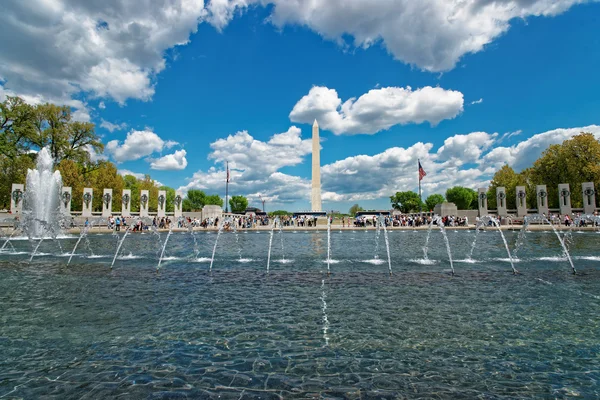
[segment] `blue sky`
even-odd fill
[[[0,96],[17,93],[32,102],[48,101],[71,105],[78,119],[93,121],[107,148],[102,156],[116,162],[121,171],[145,174],[182,191],[197,188],[224,196],[226,159],[232,169],[231,193],[247,195],[256,206],[260,195],[267,200],[267,209],[309,209],[311,122],[317,117],[321,127],[324,208],[346,211],[354,202],[368,208],[389,208],[389,196],[396,191],[417,190],[417,157],[429,175],[423,181],[423,194],[442,193],[450,186],[485,187],[496,169],[506,162],[517,170],[529,166],[549,144],[559,143],[584,129],[600,137],[598,118],[600,82],[597,71],[600,60],[600,3],[571,0],[468,0],[458,5],[440,0],[333,1],[175,0],[112,0],[107,2],[64,0],[24,3],[9,0],[4,36],[8,41],[0,45]]]

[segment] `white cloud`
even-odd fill
[[[418,184],[418,159],[428,175],[422,182],[423,194],[444,193],[448,188],[459,185],[473,188],[486,187],[497,169],[506,162],[517,170],[531,165],[550,144],[559,143],[581,132],[590,132],[600,139],[600,126],[593,125],[585,127],[553,130],[537,134],[512,147],[499,147],[502,139],[497,133],[475,132],[448,137],[442,146],[436,149],[432,143],[419,142],[409,147],[392,147],[378,154],[353,156],[322,166],[322,197],[325,202],[353,202],[384,199],[397,191],[417,190]],[[282,142],[301,146],[304,141],[288,132],[274,136],[267,142],[259,142],[243,131],[222,140],[219,146],[212,146],[222,151],[229,146],[232,159],[240,159],[231,173],[230,193],[247,195],[259,207],[259,194],[270,203],[270,207],[292,203],[308,205],[311,185],[310,179],[282,173],[280,169],[302,161],[310,152],[301,150],[295,163],[278,163],[273,152],[273,143]],[[207,171],[197,171],[187,185],[179,189],[185,191],[194,188],[224,195],[226,175],[225,169],[212,167]],[[210,157],[220,164],[223,160],[212,153]],[[242,153],[253,153],[252,158],[242,158]],[[261,160],[269,166],[260,166]]]
[[[419,123],[428,122],[433,126],[445,119],[452,119],[463,111],[463,93],[429,86],[414,90],[411,88],[389,87],[371,90],[358,98],[350,98],[343,103],[336,90],[325,87],[315,86],[303,97],[296,104],[290,114],[290,118],[293,122],[312,123],[316,118],[321,127],[338,135],[343,134],[373,134],[399,124]]]
[[[108,159],[108,158],[105,154],[101,154],[97,153],[91,145],[86,145],[85,150],[89,153],[90,159],[91,162],[104,161]]]
[[[307,26],[324,37],[346,46],[345,37],[352,36],[352,45],[365,48],[381,42],[396,59],[431,72],[451,70],[465,54],[481,52],[485,46],[509,30],[512,18],[526,18],[530,16],[555,16],[586,0],[467,0],[459,1],[437,0],[389,0],[375,1],[353,0],[261,0],[275,5],[270,20],[278,27],[291,24]]]
[[[101,122],[100,127],[104,128],[111,132],[112,133],[116,130],[122,130],[127,128],[127,124],[126,123],[116,124],[110,122],[103,119],[101,119]]]
[[[99,101],[98,107],[101,109],[105,109],[106,107],[104,102],[102,100],[100,103]]]
[[[247,131],[241,131],[222,139],[217,140],[210,145],[212,150],[208,158],[213,160],[220,168],[211,167],[208,171],[197,171],[189,180],[188,184],[179,189],[185,192],[190,189],[199,189],[224,194],[226,178],[225,162],[229,161],[230,175],[230,193],[249,194],[260,194],[279,204],[292,202],[298,199],[298,193],[309,193],[305,189],[310,188],[310,180],[281,173],[280,169],[297,165],[303,162],[305,156],[311,153],[311,139],[302,139],[300,129],[292,125],[286,132],[273,135],[267,142],[254,139]]]
[[[121,176],[131,175],[137,178],[138,179],[143,179],[145,178],[145,174],[141,173],[137,173],[126,169],[120,169],[117,171]]]
[[[106,151],[111,154],[112,158],[117,162],[121,162],[135,160],[148,156],[155,152],[161,152],[165,144],[165,142],[155,133],[147,129],[142,131],[133,130],[128,133],[126,139],[122,143],[116,139],[108,142],[105,147]]]
[[[165,68],[165,51],[175,46],[188,43],[190,35],[197,31],[198,24],[209,14],[204,7],[204,0],[118,0],[96,1],[62,0],[35,0],[25,1],[10,0],[3,5],[3,22],[0,26],[0,36],[7,39],[0,41],[0,80],[4,81],[5,88],[21,96],[40,96],[49,101],[60,100],[64,103],[83,91],[91,96],[114,100],[122,104],[129,98],[147,100],[153,95],[156,75]]]
[[[186,150],[176,150],[175,153],[167,155],[155,160],[152,160],[150,165],[151,169],[158,170],[182,170],[186,168],[188,163],[186,157]]]
[[[481,98],[477,100],[471,102],[470,105],[474,105],[483,103],[483,98]]]
[[[559,144],[575,135],[585,132],[592,133],[596,138],[600,139],[600,126],[596,125],[592,125],[578,128],[561,128],[534,135],[533,136],[510,147],[496,147],[483,157],[483,162],[496,168],[506,163],[518,171],[531,166],[536,159],[552,144]]]

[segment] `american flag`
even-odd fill
[[[427,175],[423,168],[422,167],[419,159],[418,163],[419,177],[419,181],[420,181]]]

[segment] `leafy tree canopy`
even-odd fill
[[[455,204],[459,210],[477,209],[478,204],[477,201],[477,192],[474,190],[469,188],[458,186],[454,186],[456,187],[451,188],[446,191],[446,197],[447,201]]]
[[[418,194],[409,190],[404,192],[396,192],[396,194],[390,197],[391,202],[394,209],[401,211],[403,213],[417,212],[421,210],[424,206],[420,200]]]
[[[425,201],[426,207],[428,211],[432,211],[434,209],[436,205],[444,202],[445,200],[444,196],[440,194],[430,194]]]
[[[239,195],[235,195],[237,196],[232,196],[230,200],[229,201],[230,208],[232,213],[243,214],[248,206],[248,201],[246,197]]]

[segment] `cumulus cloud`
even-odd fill
[[[488,186],[494,172],[506,162],[518,170],[531,164],[550,144],[559,143],[581,132],[590,132],[600,139],[600,126],[593,125],[584,127],[554,130],[536,134],[514,146],[508,147],[500,146],[502,139],[497,133],[477,132],[455,135],[446,139],[443,145],[436,149],[432,143],[419,142],[407,147],[393,147],[373,155],[356,155],[321,166],[322,197],[325,202],[352,202],[385,198],[398,191],[416,190],[418,183],[418,159],[427,173],[422,185],[424,195],[435,193],[444,193],[449,188],[457,185],[475,188]],[[261,197],[272,204],[302,203],[308,205],[311,185],[310,179],[283,173],[279,169],[301,162],[311,151],[303,149],[303,140],[289,131],[283,134],[275,135],[267,142],[259,142],[244,131],[223,139],[231,148],[231,159],[236,159],[236,168],[231,170],[230,193],[239,193],[247,196],[258,205]],[[185,186],[179,188],[184,192],[193,188],[224,194],[226,173],[221,163],[223,159],[212,154],[218,149],[223,151],[228,146],[222,141],[210,155],[220,166],[211,168],[207,171],[197,171]],[[296,161],[285,163],[274,160],[272,145],[278,142],[285,143],[284,146],[300,146]],[[245,158],[251,147],[253,153],[251,158]],[[262,167],[261,161],[269,165]],[[261,145],[252,145],[256,141]]]
[[[533,136],[510,147],[496,147],[483,157],[483,162],[494,167],[498,167],[506,163],[518,171],[531,166],[536,159],[540,157],[543,151],[553,144],[559,144],[575,135],[585,132],[594,134],[596,138],[600,139],[600,126],[596,125],[591,125],[578,128],[561,128],[534,135]]]
[[[116,124],[110,122],[103,119],[101,119],[101,122],[100,127],[107,129],[108,131],[112,133],[117,130],[122,130],[127,128],[127,124],[126,123]]]
[[[198,24],[210,14],[203,0],[128,0],[93,1],[65,0],[34,0],[28,1],[8,0],[3,3],[3,22],[0,26],[0,36],[11,40],[0,40],[0,79],[6,89],[22,96],[40,96],[49,101],[65,104],[82,91],[93,97],[113,100],[123,105],[128,98],[147,100],[154,94],[155,78],[165,67],[165,50],[188,43],[190,35],[197,31]]]
[[[190,189],[197,189],[213,191],[224,191],[226,178],[225,162],[229,162],[230,174],[230,193],[242,193],[257,196],[261,193],[270,199],[279,202],[290,202],[297,199],[298,193],[305,193],[304,188],[310,188],[310,182],[305,179],[281,173],[280,169],[297,165],[303,162],[306,155],[311,153],[312,148],[310,139],[302,139],[300,129],[292,125],[286,132],[272,135],[268,141],[261,141],[254,138],[246,131],[241,131],[222,139],[217,140],[210,145],[212,150],[208,157],[217,164],[218,168],[212,167],[207,171],[197,171],[189,180],[188,184],[179,189],[185,192]]]
[[[157,134],[148,129],[142,131],[132,130],[128,133],[126,139],[122,142],[115,140],[110,141],[106,144],[105,149],[112,157],[117,162],[121,162],[135,160],[151,155],[155,152],[159,152],[163,150],[165,143]]]
[[[325,87],[315,86],[309,92],[297,102],[289,116],[292,122],[311,123],[316,119],[321,127],[338,135],[343,134],[373,134],[399,124],[419,123],[428,122],[433,126],[445,119],[452,119],[463,111],[464,98],[461,92],[436,88],[429,86],[414,90],[410,87],[389,87],[370,90],[358,98],[350,98],[343,103],[336,90]]]
[[[471,102],[470,105],[474,105],[483,103],[483,98],[481,98],[477,100]]]
[[[182,170],[186,168],[188,163],[186,157],[186,150],[176,150],[175,153],[167,155],[155,160],[152,160],[150,165],[151,169],[158,170]]]
[[[291,24],[306,26],[328,39],[344,45],[367,48],[380,42],[397,59],[431,72],[451,70],[465,54],[481,52],[490,42],[509,30],[511,19],[533,16],[555,16],[586,0],[470,0],[458,1],[436,0],[392,0],[380,1],[348,0],[261,0],[275,5],[270,19],[272,23],[280,27]],[[351,37],[351,43],[346,42],[346,37]]]

